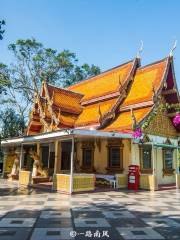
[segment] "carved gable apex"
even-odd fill
[[[156,115],[151,121],[146,129],[143,130],[144,133],[149,134],[161,136],[170,137],[177,137],[178,134],[172,123],[170,119],[167,115],[167,113],[159,110]]]

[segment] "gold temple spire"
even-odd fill
[[[169,56],[172,57],[173,55],[173,53],[177,46],[177,40],[175,40],[172,48],[170,51]]]
[[[136,57],[136,58],[140,58],[140,55],[143,50],[143,45],[144,45],[142,40],[141,39],[141,43],[140,47],[137,52]]]

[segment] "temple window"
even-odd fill
[[[165,148],[167,149],[163,149],[163,165],[165,170],[172,170],[173,168],[173,149],[169,148]]]
[[[94,141],[83,141],[82,144],[82,167],[81,165],[82,170],[91,171],[89,172],[94,171],[94,150],[95,148]]]
[[[123,146],[122,141],[118,140],[112,140],[114,141],[109,141],[107,146],[108,150],[108,166],[107,168],[108,172],[123,172]]]
[[[141,172],[144,173],[152,173],[152,146],[150,145],[142,145],[144,146],[140,146],[140,162]]]
[[[120,148],[118,147],[110,147],[109,150],[109,167],[120,167],[121,163],[120,165],[121,162],[120,155]]]
[[[93,153],[92,149],[89,149],[83,148],[83,166],[86,167],[91,167],[92,165]]]

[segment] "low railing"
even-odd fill
[[[55,174],[53,178],[53,189],[59,191],[68,192],[69,194],[70,190],[70,175],[66,174]]]
[[[73,192],[90,191],[94,190],[95,188],[95,175],[93,174],[74,174],[73,177]]]
[[[95,178],[94,174],[73,174],[73,187],[72,191],[75,192],[90,191],[95,189]],[[70,175],[68,174],[55,174],[53,180],[53,189],[59,191],[70,193]]]
[[[127,188],[128,182],[128,176],[125,174],[115,174],[117,184],[117,188]]]
[[[140,188],[143,189],[152,190],[156,190],[158,189],[157,180],[156,176],[155,175],[141,174],[140,177]]]
[[[32,179],[31,175],[32,177],[32,173],[30,171],[20,170],[19,175],[19,185],[28,186],[31,184]]]
[[[176,174],[176,187],[179,188],[180,188],[180,174]]]

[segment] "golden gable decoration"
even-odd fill
[[[169,117],[168,117],[166,112],[163,112],[159,110],[156,115],[149,124],[149,126],[145,129],[143,131],[144,133],[149,134],[162,136],[175,137],[177,136],[177,132],[172,123]]]

